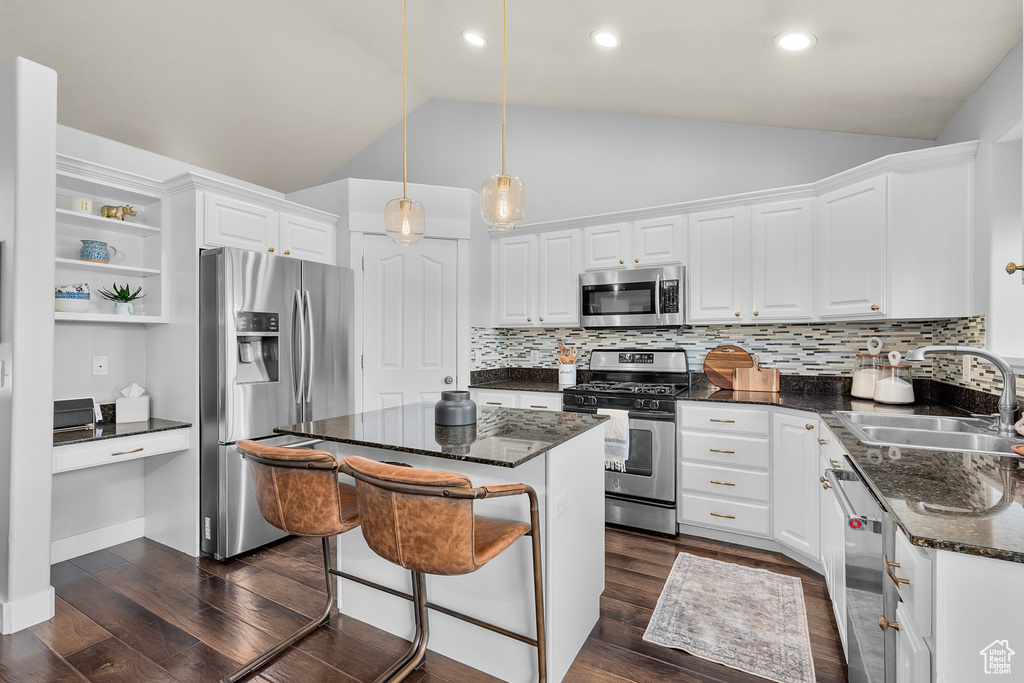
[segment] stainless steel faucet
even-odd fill
[[[957,355],[972,355],[985,359],[991,363],[1003,374],[1003,389],[998,402],[998,419],[996,425],[1000,432],[1014,432],[1014,425],[1019,418],[1021,413],[1016,395],[1016,377],[1012,368],[1003,358],[984,349],[975,347],[959,346],[935,345],[936,346],[923,346],[912,349],[907,353],[906,360],[910,362],[919,363],[924,361],[927,354],[942,353],[949,353]]]

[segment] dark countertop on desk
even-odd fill
[[[479,407],[476,426],[454,427],[434,425],[434,403],[424,402],[277,428],[275,432],[323,440],[511,468],[516,467],[597,426],[609,418],[603,416],[495,407]]]
[[[105,422],[96,423],[95,427],[66,431],[54,432],[53,443],[54,447],[85,443],[121,437],[138,435],[192,427],[191,423],[182,422],[158,418],[152,418],[147,421],[121,423]]]

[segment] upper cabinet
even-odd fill
[[[885,283],[887,216],[886,204],[887,192],[886,176],[881,176],[824,194],[818,198],[818,216],[816,233],[818,246],[818,292],[820,297],[819,314],[822,318],[880,318],[886,316]]]
[[[663,218],[642,219],[637,221],[585,227],[583,231],[584,241],[584,254],[583,261],[585,270],[639,268],[661,264],[685,262],[685,241],[684,218],[679,215]]]
[[[740,322],[749,317],[749,250],[750,214],[747,206],[700,213],[690,215],[689,244],[689,282],[688,319],[694,322]]]
[[[269,196],[229,186],[225,187],[205,188],[197,183],[197,191],[201,196],[202,240],[206,246],[223,246],[271,253],[281,256],[332,264],[336,261],[337,217]],[[204,179],[192,177],[201,183]],[[238,193],[230,193],[231,189],[236,189]]]
[[[580,231],[574,229],[533,234],[515,234],[495,238],[492,244],[493,309],[495,327],[541,327],[576,326],[579,322]]]

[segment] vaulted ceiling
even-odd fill
[[[933,139],[1021,36],[1021,0],[643,0],[508,0],[509,103],[799,128]],[[177,0],[168,3],[131,0],[0,0],[0,65],[19,55],[44,64],[59,72],[58,122],[285,192],[314,184],[401,119],[401,0]],[[409,110],[431,97],[496,102],[501,96],[500,66],[501,4],[499,0],[409,0]],[[792,28],[815,33],[818,45],[805,53],[785,54],[773,47],[774,36]],[[598,28],[613,28],[623,39],[617,50],[600,49],[588,37]],[[484,33],[490,44],[476,49],[459,37],[468,28]]]

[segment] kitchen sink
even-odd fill
[[[836,411],[835,415],[863,442],[873,445],[889,445],[951,451],[963,451],[1007,455],[1014,455],[1010,447],[1024,443],[1024,439],[1001,435],[993,432],[990,420],[975,418],[941,417]]]

